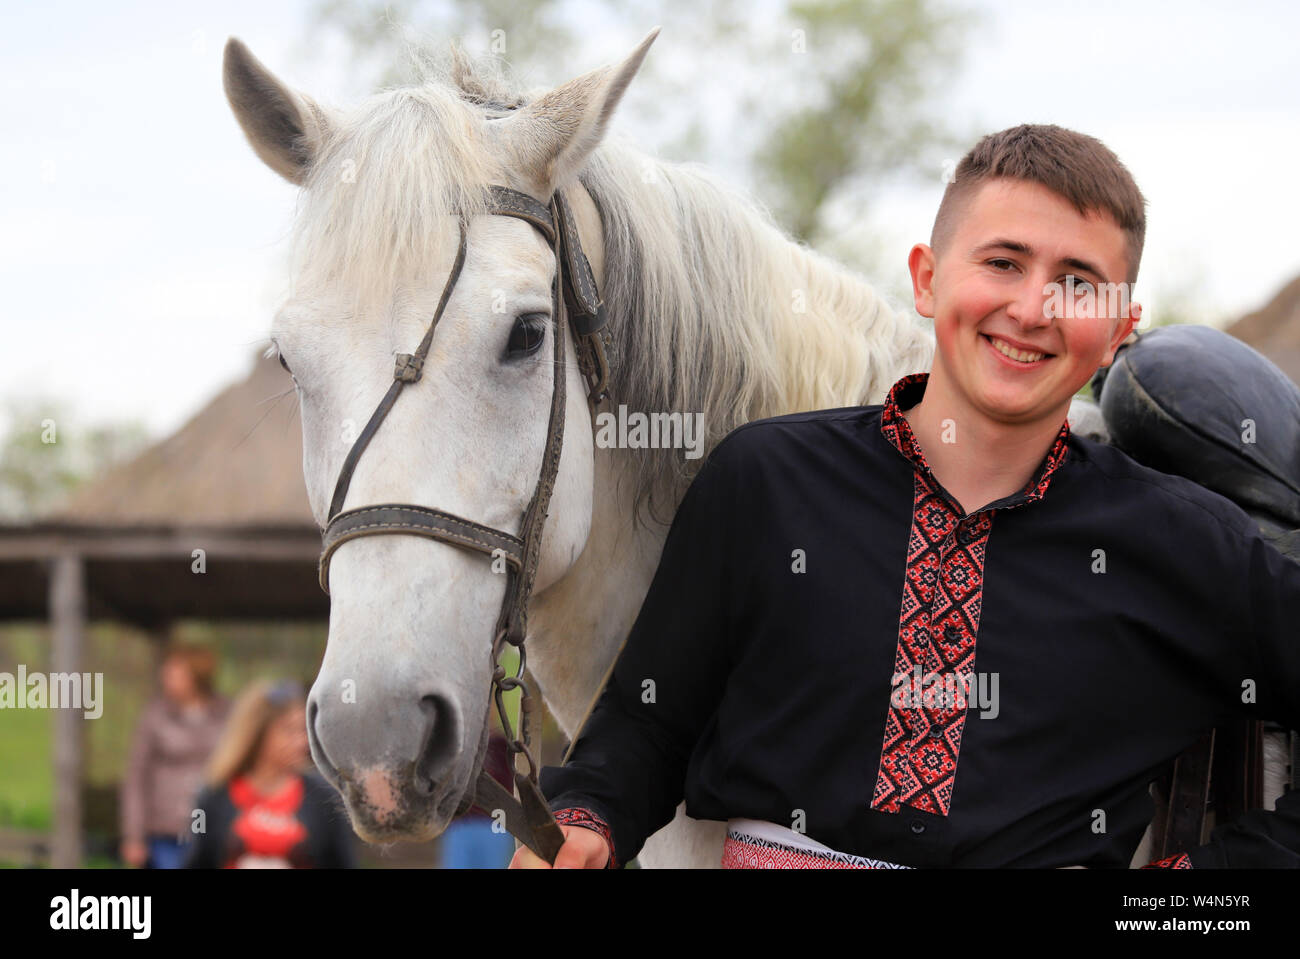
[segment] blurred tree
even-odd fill
[[[909,171],[933,176],[938,169],[937,154],[961,150],[963,135],[948,131],[936,112],[925,109],[929,100],[955,72],[961,58],[961,40],[972,17],[933,0],[877,0],[868,4],[851,0],[795,0],[789,13],[798,25],[789,38],[795,65],[782,68],[789,84],[799,90],[801,103],[786,108],[785,115],[772,124],[756,156],[760,178],[777,214],[796,237],[815,243],[822,234],[826,204],[834,197],[856,188],[860,195],[854,205],[860,208],[871,189]]]
[[[0,442],[0,517],[8,519],[29,519],[56,509],[78,485],[141,449],[148,439],[144,426],[136,422],[78,427],[78,420],[59,399],[29,398],[8,400],[6,412],[7,430]]]
[[[412,82],[418,75],[416,64],[422,58],[435,53],[430,43],[439,38],[455,38],[469,49],[491,53],[507,60],[517,71],[536,63],[542,50],[570,50],[573,42],[572,28],[561,19],[562,5],[552,0],[336,0],[319,0],[312,11],[310,29],[314,32],[331,29],[343,33],[358,64],[368,71],[376,88]]]

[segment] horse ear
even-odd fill
[[[225,47],[223,63],[223,82],[226,96],[241,127],[257,155],[276,172],[294,184],[301,185],[329,130],[329,121],[323,109],[306,96],[293,92],[278,80],[237,38],[231,37]]]
[[[509,120],[509,138],[522,168],[531,172],[547,194],[565,184],[582,166],[603,137],[610,119],[659,31],[656,26],[619,65],[600,68],[561,85],[528,104]]]

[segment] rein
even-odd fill
[[[461,815],[473,804],[504,811],[507,830],[550,864],[565,840],[538,785],[539,766],[531,747],[530,721],[534,704],[524,677],[526,661],[527,608],[539,563],[543,529],[558,470],[563,444],[566,381],[564,359],[566,325],[571,331],[592,407],[607,397],[608,377],[606,313],[579,238],[573,212],[564,193],[556,191],[548,204],[504,186],[489,186],[489,214],[515,217],[529,223],[542,234],[556,254],[556,271],[552,285],[554,374],[544,458],[535,490],[521,518],[518,536],[429,506],[385,503],[341,510],[358,461],[405,387],[418,381],[437,326],[465,263],[468,225],[461,217],[458,253],[427,331],[414,354],[397,354],[393,382],[347,454],[334,488],[319,563],[319,583],[328,596],[330,558],[343,543],[365,536],[385,534],[419,535],[506,561],[507,584],[491,647],[493,697],[508,741],[518,801],[482,767],[471,796],[467,794],[455,815]],[[520,731],[516,732],[507,719],[502,694],[517,687],[521,690]],[[512,677],[497,662],[506,643],[517,648],[520,664]],[[529,771],[519,772],[512,755],[523,753]]]

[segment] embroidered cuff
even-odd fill
[[[568,807],[552,811],[557,824],[562,825],[578,826],[593,830],[602,836],[605,840],[609,849],[609,857],[604,868],[609,869],[619,868],[614,853],[614,846],[611,829],[605,821],[592,810],[580,807]]]
[[[1158,868],[1183,869],[1189,869],[1193,868],[1192,864],[1189,857],[1186,853],[1182,853],[1149,863],[1141,868],[1145,869]]]

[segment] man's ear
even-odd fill
[[[1109,342],[1108,349],[1100,366],[1105,367],[1111,365],[1118,349],[1123,342],[1127,340],[1140,320],[1142,307],[1139,303],[1134,302],[1129,305],[1128,314],[1118,320]]]
[[[933,283],[936,264],[936,258],[932,249],[927,244],[916,244],[909,253],[908,264],[912,279],[915,308],[920,315],[930,318],[935,317]]]

